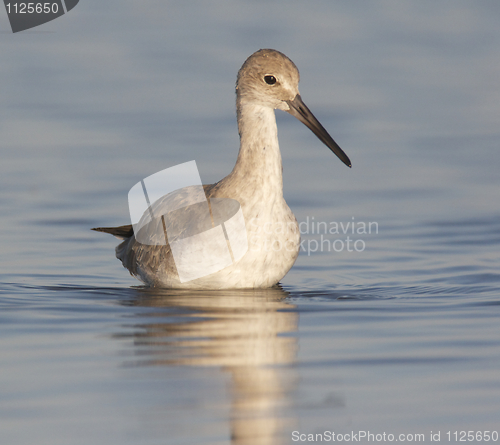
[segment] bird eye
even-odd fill
[[[265,77],[264,75],[264,81],[269,85],[274,85],[277,81],[277,80],[274,76],[270,75],[266,75]]]

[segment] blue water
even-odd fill
[[[422,433],[426,444],[438,433],[442,443],[459,443],[460,431],[500,431],[500,176],[498,79],[500,67],[499,7],[493,2],[366,2],[362,8],[349,2],[247,2],[143,3],[84,1],[65,16],[28,33],[9,34],[6,14],[0,13],[1,76],[0,248],[0,444],[301,444],[313,434],[386,433],[401,441]],[[115,238],[88,230],[92,227],[129,223],[127,192],[139,180],[164,168],[195,159],[205,184],[219,180],[232,169],[238,146],[234,107],[234,83],[237,70],[247,56],[260,47],[275,47],[290,56],[301,70],[301,94],[306,103],[350,157],[354,168],[345,168],[306,128],[285,113],[277,114],[284,166],[285,197],[302,225],[303,251],[279,287],[266,290],[187,293],[143,288],[114,257]]]

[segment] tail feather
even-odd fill
[[[124,226],[114,227],[107,227],[93,228],[90,230],[112,234],[114,236],[120,239],[126,239],[131,237],[134,235],[133,226],[131,225],[122,225]]]

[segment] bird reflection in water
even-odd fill
[[[291,365],[296,361],[297,339],[292,335],[282,335],[297,331],[298,317],[295,307],[286,301],[288,293],[278,286],[266,289],[219,291],[179,291],[141,288],[131,304],[143,307],[170,308],[166,311],[150,313],[155,321],[140,325],[141,330],[134,334],[134,344],[142,360],[137,365],[189,366],[198,367],[218,367],[231,375],[230,394],[230,411],[231,445],[261,445],[287,443],[294,426],[294,420],[288,413],[297,378],[293,367],[282,365]],[[172,317],[168,322],[158,323],[158,315]]]

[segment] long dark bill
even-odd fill
[[[351,162],[349,158],[329,134],[304,103],[298,93],[297,96],[292,100],[287,101],[289,108],[288,113],[295,117],[309,128],[332,152],[336,154],[341,161],[349,167],[351,167]]]

